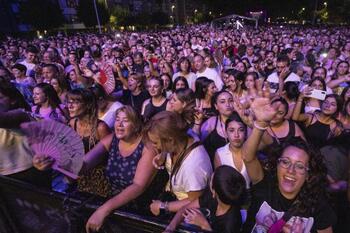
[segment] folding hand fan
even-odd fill
[[[115,80],[112,66],[106,63],[105,63],[101,66],[100,73],[99,84],[100,84],[104,87],[105,91],[109,94],[113,92],[115,88]]]
[[[76,132],[71,128],[65,125],[52,120],[41,120],[43,121],[23,123],[21,127],[28,139],[29,144],[35,154],[42,155],[47,155],[56,160],[55,161],[52,168],[63,173],[68,176],[74,179],[78,178],[78,174],[83,164],[84,148],[82,140]]]

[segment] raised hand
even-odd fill
[[[251,110],[253,111],[256,121],[263,122],[269,122],[274,118],[277,113],[277,110],[275,110],[279,107],[276,103],[275,107],[271,106],[270,99],[265,97],[258,97],[254,99],[250,106],[251,106]]]

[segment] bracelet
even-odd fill
[[[258,129],[263,131],[267,129],[269,127],[263,127],[259,126],[254,120],[253,126],[254,124],[254,127]]]

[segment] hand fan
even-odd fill
[[[105,63],[101,66],[100,73],[99,84],[101,84],[104,88],[108,95],[114,91],[115,87],[115,80],[112,66],[106,63]]]
[[[35,154],[42,155],[47,155],[56,160],[52,168],[63,173],[68,176],[74,179],[78,178],[78,174],[83,164],[84,146],[82,141],[78,134],[71,128],[65,125],[52,120],[44,120],[36,122],[30,122],[21,124],[22,129],[26,135],[30,146]]]

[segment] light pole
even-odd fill
[[[171,7],[172,17],[173,21],[172,19],[174,25],[175,23],[176,19],[175,21],[176,17],[174,17],[174,13],[175,5],[172,5]]]
[[[97,21],[99,30],[100,35],[101,33],[101,26],[98,12],[97,7],[96,0],[94,0],[94,7]]]

